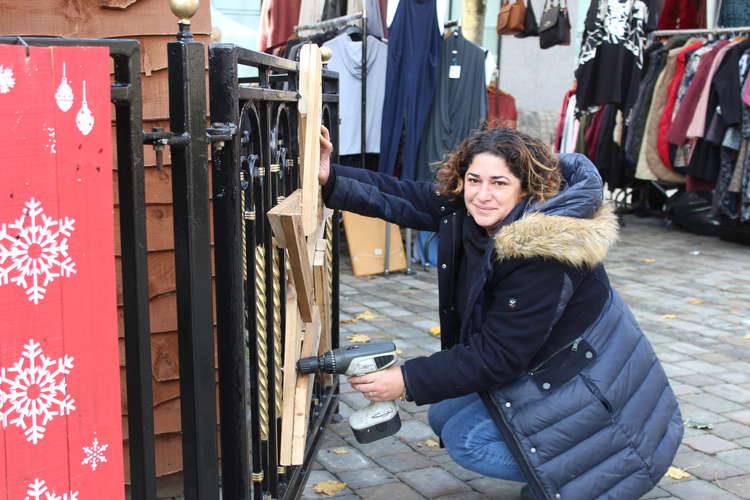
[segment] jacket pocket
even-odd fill
[[[579,374],[580,378],[581,378],[588,389],[591,393],[600,403],[605,409],[609,415],[611,420],[613,413],[613,406],[596,385],[587,376],[583,374]]]

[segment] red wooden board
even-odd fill
[[[31,48],[28,56],[24,47],[0,45],[0,158],[0,374],[0,500],[83,500],[124,498],[115,283],[109,73],[109,49],[98,47]]]

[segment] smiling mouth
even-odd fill
[[[494,210],[494,207],[484,207],[476,205],[474,205],[475,207],[476,208],[481,211],[490,211]]]

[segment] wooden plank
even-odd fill
[[[322,109],[321,65],[320,48],[314,44],[306,44],[300,51],[300,98],[298,107],[300,116],[300,137],[304,137],[302,148],[302,187],[303,191],[302,202],[302,219],[305,236],[311,235],[319,225],[321,217],[320,188],[317,177],[320,158],[320,145],[319,141]]]
[[[301,216],[296,211],[296,205],[288,206],[285,200],[267,212],[267,216],[277,240],[283,239],[287,249],[292,273],[297,294],[297,304],[303,320],[308,323],[313,322],[314,292],[314,286],[311,267],[305,237],[303,233]]]
[[[321,330],[318,354],[322,354],[331,349],[331,323],[329,287],[328,275],[326,261],[326,239],[319,239],[316,246],[315,257],[313,264],[313,271],[315,282],[315,289],[316,301],[321,317]],[[331,385],[334,377],[330,374],[323,374],[324,385]]]
[[[287,197],[267,212],[267,219],[280,248],[287,248],[286,235],[283,228],[282,217],[286,216],[301,215],[301,208],[302,190],[297,189]]]
[[[286,306],[285,338],[284,353],[282,409],[281,416],[282,421],[281,438],[279,447],[280,451],[280,465],[292,465],[292,450],[294,415],[294,400],[297,378],[296,363],[300,356],[301,341],[303,337],[302,328],[303,324],[296,306],[296,295],[292,284],[287,285]]]
[[[385,241],[386,222],[381,219],[367,217],[342,210],[342,216],[354,275],[358,276],[382,273],[384,271]],[[398,226],[389,223],[391,233],[389,271],[402,270],[406,268],[406,259],[400,232]]]
[[[298,376],[295,389],[292,455],[291,461],[293,465],[301,465],[304,460],[304,456],[309,418],[311,398],[315,374]],[[305,323],[302,346],[300,357],[308,357],[314,355],[318,352],[321,325],[319,311],[315,308],[312,323]]]

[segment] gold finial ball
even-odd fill
[[[190,24],[190,19],[198,9],[200,4],[199,0],[170,0],[170,8],[174,15],[179,18],[179,22],[185,24]]]
[[[322,62],[327,63],[330,59],[332,57],[333,53],[331,48],[327,46],[323,46],[320,50]]]

